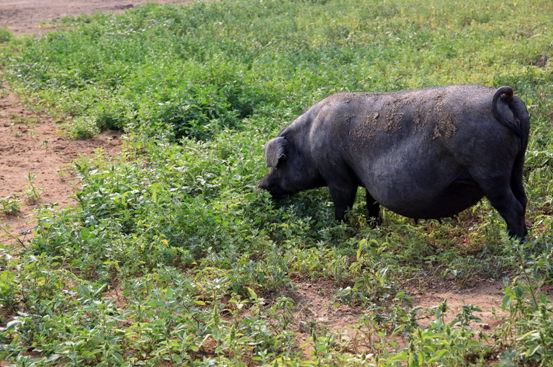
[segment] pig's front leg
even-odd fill
[[[335,209],[335,216],[336,220],[343,221],[347,210],[352,208],[355,200],[357,189],[357,185],[345,185],[333,184],[329,186],[330,193],[334,203]]]

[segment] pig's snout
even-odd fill
[[[257,187],[264,190],[268,191],[273,197],[273,198],[278,199],[282,197],[283,196],[291,194],[287,191],[283,189],[280,185],[276,183],[273,175],[269,172],[261,181],[258,185]]]
[[[261,181],[258,185],[258,188],[261,189],[268,191],[274,198],[276,196],[274,192],[279,190],[275,190],[275,185],[273,181],[269,176],[269,174],[267,174]]]
[[[267,190],[265,191],[270,191],[269,189],[269,185],[265,182],[262,180],[258,185],[257,187],[260,189]]]
[[[259,183],[257,187],[260,189],[262,189],[270,192],[270,189],[272,185],[270,185],[268,177],[270,172],[263,177],[260,183]]]

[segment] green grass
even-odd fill
[[[16,365],[217,365],[402,365],[481,365],[501,352],[503,365],[516,362],[548,365],[553,336],[538,330],[550,330],[552,304],[539,293],[550,278],[553,220],[550,209],[553,204],[553,71],[528,64],[553,52],[549,1],[364,1],[260,1],[238,0],[175,6],[144,5],[118,15],[102,14],[64,18],[62,29],[37,38],[0,35],[0,56],[8,81],[27,101],[68,123],[63,132],[77,138],[93,136],[104,129],[122,129],[127,136],[123,155],[111,161],[98,152],[95,158],[77,160],[74,172],[83,180],[76,208],[62,209],[53,204],[39,208],[34,239],[22,250],[3,245],[0,251],[20,257],[0,260],[0,301],[8,316],[1,320],[0,356]],[[456,83],[475,83],[493,86],[511,85],[530,108],[532,128],[525,175],[529,199],[528,218],[535,223],[527,244],[522,247],[506,238],[504,222],[485,200],[455,220],[424,221],[419,225],[386,210],[384,224],[376,229],[368,228],[361,194],[346,224],[335,222],[332,202],[327,189],[314,190],[275,202],[254,187],[264,174],[263,144],[294,118],[325,95],[341,91],[388,91]],[[503,304],[510,321],[497,332],[496,339],[486,341],[475,326],[474,307],[468,305],[448,324],[443,316],[448,304],[427,311],[434,323],[424,328],[417,323],[422,311],[411,308],[410,280],[435,281],[448,277],[463,285],[489,278],[509,280]],[[364,312],[357,325],[359,338],[354,344],[315,324],[307,344],[312,352],[304,354],[297,338],[297,321],[291,316],[297,306],[289,296],[297,277],[333,283],[332,299]],[[358,347],[376,338],[382,341],[369,347]],[[25,355],[30,347],[42,357]]]

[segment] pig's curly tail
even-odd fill
[[[513,99],[514,92],[512,88],[508,86],[503,86],[498,88],[493,97],[492,102],[492,111],[494,116],[503,124],[507,127],[518,137],[522,140],[524,140],[524,136],[518,119],[515,114],[515,122],[512,122],[505,118],[499,111],[497,107],[498,100],[500,99],[504,102],[511,108],[510,103]]]

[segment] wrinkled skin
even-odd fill
[[[332,95],[317,103],[280,132],[276,138],[268,142],[265,148],[265,158],[270,170],[258,186],[269,191],[275,198],[322,186],[328,186],[335,206],[336,219],[343,220],[347,209],[353,207],[358,186],[365,187],[369,219],[374,223],[380,223],[380,205],[401,215],[417,219],[437,219],[453,216],[474,205],[485,196],[505,220],[511,236],[522,240],[527,233],[525,222],[526,198],[522,179],[524,159],[529,133],[529,118],[524,102],[513,96],[510,86],[497,89],[472,85],[454,85],[417,90],[389,93],[343,93]]]

